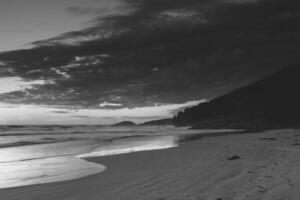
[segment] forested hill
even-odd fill
[[[256,129],[281,128],[290,127],[298,127],[300,124],[300,64],[296,64],[285,69],[269,77],[248,86],[241,88],[230,93],[219,97],[207,103],[203,103],[179,113],[173,118],[173,123],[178,126],[192,126],[195,128],[233,128]]]

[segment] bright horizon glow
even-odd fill
[[[4,77],[0,78],[0,94],[12,92],[16,91],[20,91],[25,89],[29,89],[33,87],[35,85],[42,85],[46,84],[46,81],[42,80],[26,81],[19,77]]]
[[[80,109],[72,107],[61,107],[34,105],[20,105],[0,103],[0,125],[86,125],[94,125],[98,124],[100,125],[116,123],[122,121],[132,121],[136,123],[142,123],[146,121],[171,117],[180,110],[189,107],[197,105],[197,104],[207,102],[207,100],[190,101],[180,104],[169,104],[153,106],[131,108],[109,109]]]

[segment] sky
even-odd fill
[[[125,119],[144,120],[171,117],[180,109],[214,98],[262,78],[292,64],[299,62],[300,42],[299,34],[300,26],[300,1],[294,0],[124,0],[0,0],[0,110],[2,114],[0,124],[63,123],[61,124],[107,123]],[[67,110],[68,115],[64,112],[51,112],[62,107]],[[154,116],[148,108],[159,110]],[[71,117],[83,111],[83,117]],[[141,118],[140,113],[144,108],[148,109]],[[51,119],[44,118],[50,113]],[[2,113],[12,113],[8,117]],[[107,116],[108,112],[112,117]]]
[[[108,13],[112,11],[117,4],[111,2],[114,1],[105,0],[101,1],[101,4],[95,0],[26,0],[22,1],[18,0],[0,0],[0,25],[1,23],[0,32],[0,52],[5,51],[32,47],[31,43],[35,41],[50,38],[56,35],[62,34],[71,30],[78,30],[87,26],[87,23],[94,18],[99,10],[104,10]],[[77,8],[92,8],[85,11]],[[81,14],[80,12],[85,12],[85,14]]]
[[[1,113],[0,114],[0,120],[1,124],[6,125],[54,125],[61,124],[84,125],[110,124],[117,123],[121,121],[133,121],[136,123],[142,123],[146,121],[170,117],[180,110],[206,101],[204,100],[200,101],[192,101],[181,104],[160,105],[154,106],[148,106],[132,108],[108,109],[95,109],[81,108],[66,106],[63,107],[59,106],[54,107],[52,106],[22,105],[0,104]]]

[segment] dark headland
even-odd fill
[[[163,119],[148,121],[139,125],[143,126],[160,126],[169,125],[173,125],[172,120],[172,118],[165,118],[167,119]]]
[[[300,127],[300,63],[292,66],[288,67],[273,75],[250,85],[239,89],[225,95],[221,96],[206,103],[202,103],[194,107],[188,108],[174,116],[173,120],[173,124],[177,126],[192,126],[193,128],[216,129],[220,128],[259,130],[279,128],[296,128]]]

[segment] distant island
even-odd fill
[[[124,121],[117,123],[113,124],[112,126],[116,127],[129,126],[158,126],[173,125],[173,123],[172,118],[167,118],[163,119],[155,120],[145,122],[140,124],[137,124],[131,121]]]
[[[300,89],[300,63],[289,67],[269,77],[245,87],[241,88],[230,93],[219,97],[206,103],[202,103],[194,107],[188,108],[174,116],[172,123],[177,126],[190,126],[199,129],[214,129],[231,128],[236,129],[259,130],[281,128],[296,128],[300,127],[300,97],[299,93]]]
[[[163,119],[148,121],[138,125],[142,126],[158,126],[169,125],[173,125],[172,118],[165,118],[167,119]]]
[[[135,126],[137,125],[133,122],[129,121],[124,121],[111,125],[115,127],[130,126]]]

